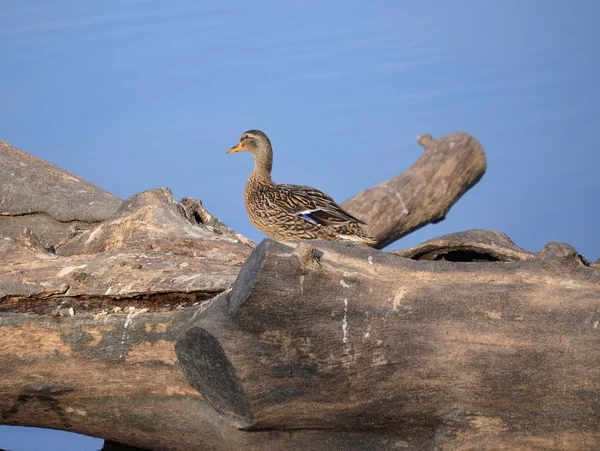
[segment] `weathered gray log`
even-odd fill
[[[437,140],[428,135],[418,137],[419,144],[426,150],[419,159],[409,169],[397,176],[359,193],[342,204],[345,209],[367,222],[367,231],[378,240],[376,248],[382,248],[413,231],[427,224],[442,221],[451,207],[463,194],[480,180],[486,169],[486,160],[484,150],[476,139],[466,133],[453,133]]]
[[[561,243],[550,244],[532,258],[512,262],[460,263],[441,261],[416,261],[354,245],[322,242],[293,249],[268,239],[256,248],[244,265],[231,291],[215,298],[178,341],[175,349],[187,379],[230,423],[247,430],[345,429],[354,431],[379,429],[401,431],[402,439],[416,449],[451,446],[518,448],[557,443],[567,444],[562,449],[577,449],[600,443],[600,271],[587,265],[573,249]]]
[[[85,180],[50,163],[14,148],[4,141],[0,141],[0,229],[2,236],[15,238],[23,233],[25,229],[29,229],[42,246],[48,248],[56,248],[61,243],[72,237],[80,230],[87,230],[99,222],[109,218],[121,205],[122,200]]]

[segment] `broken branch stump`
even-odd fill
[[[485,152],[477,140],[467,133],[453,133],[436,140],[429,135],[418,136],[418,142],[426,149],[419,159],[408,169],[395,177],[363,191],[344,202],[341,206],[366,222],[369,234],[379,240],[375,248],[382,248],[427,224],[441,221],[460,197],[480,180],[486,169]]]

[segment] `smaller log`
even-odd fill
[[[486,169],[486,160],[484,150],[476,139],[467,133],[453,133],[435,141],[430,135],[418,136],[418,142],[426,150],[421,156],[409,169],[395,177],[366,190],[345,201],[341,206],[366,222],[367,231],[378,240],[376,248],[382,248],[429,223],[435,223],[443,220],[450,209],[462,196],[466,192],[480,180]]]

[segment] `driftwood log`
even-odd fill
[[[467,442],[491,439],[516,446],[523,438],[513,432],[520,428],[548,443],[562,436],[598,437],[599,406],[596,394],[600,388],[599,271],[588,266],[570,246],[552,242],[536,255],[512,262],[460,263],[441,261],[415,261],[362,247],[333,243],[300,244],[295,250],[266,239],[246,261],[231,291],[216,297],[178,341],[175,349],[187,379],[216,409],[238,426],[247,429],[321,429],[343,427],[354,430],[378,428],[402,430],[413,446],[440,445],[452,424],[462,434],[474,423],[494,425],[493,433],[471,434]]]
[[[428,224],[442,221],[451,207],[464,193],[478,182],[486,171],[486,160],[484,151],[479,142],[467,133],[454,133],[435,141],[430,135],[418,136],[418,142],[426,150],[413,166],[399,175],[362,192],[344,202],[343,207],[368,223],[368,232],[378,240],[377,248],[382,248],[411,232]]]
[[[500,232],[478,231],[449,235],[403,251],[387,253],[357,245],[321,242],[302,243],[292,248],[268,239],[257,247],[210,215],[196,199],[175,202],[167,189],[148,191],[123,201],[51,165],[0,142],[0,231],[0,423],[67,429],[149,449],[214,450],[311,449],[320,450],[413,449],[595,449],[600,445],[600,270],[567,245],[553,242],[535,255],[519,248]],[[381,202],[397,223],[379,224],[380,212],[368,209],[362,193],[343,205],[368,220],[381,245],[440,217],[486,170],[482,149],[469,135],[455,134],[435,141],[424,138],[425,152],[408,177],[401,175],[380,190],[371,188],[372,202]],[[43,179],[48,171],[53,175],[43,190],[28,178]],[[429,177],[437,181],[431,191],[417,189]],[[84,186],[74,199],[66,182]],[[392,209],[399,196],[409,212]],[[436,205],[421,208],[420,193]],[[70,205],[71,217],[59,209],[62,200]]]

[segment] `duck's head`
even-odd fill
[[[263,131],[255,130],[251,130],[244,132],[237,145],[229,149],[226,153],[233,153],[243,151],[247,151],[256,156],[257,154],[266,153],[271,153],[272,151],[270,140]]]
[[[272,164],[272,149],[270,141],[266,134],[258,130],[251,130],[244,132],[237,145],[229,149],[226,153],[232,153],[246,151],[252,154],[255,160],[256,168],[270,173]]]

